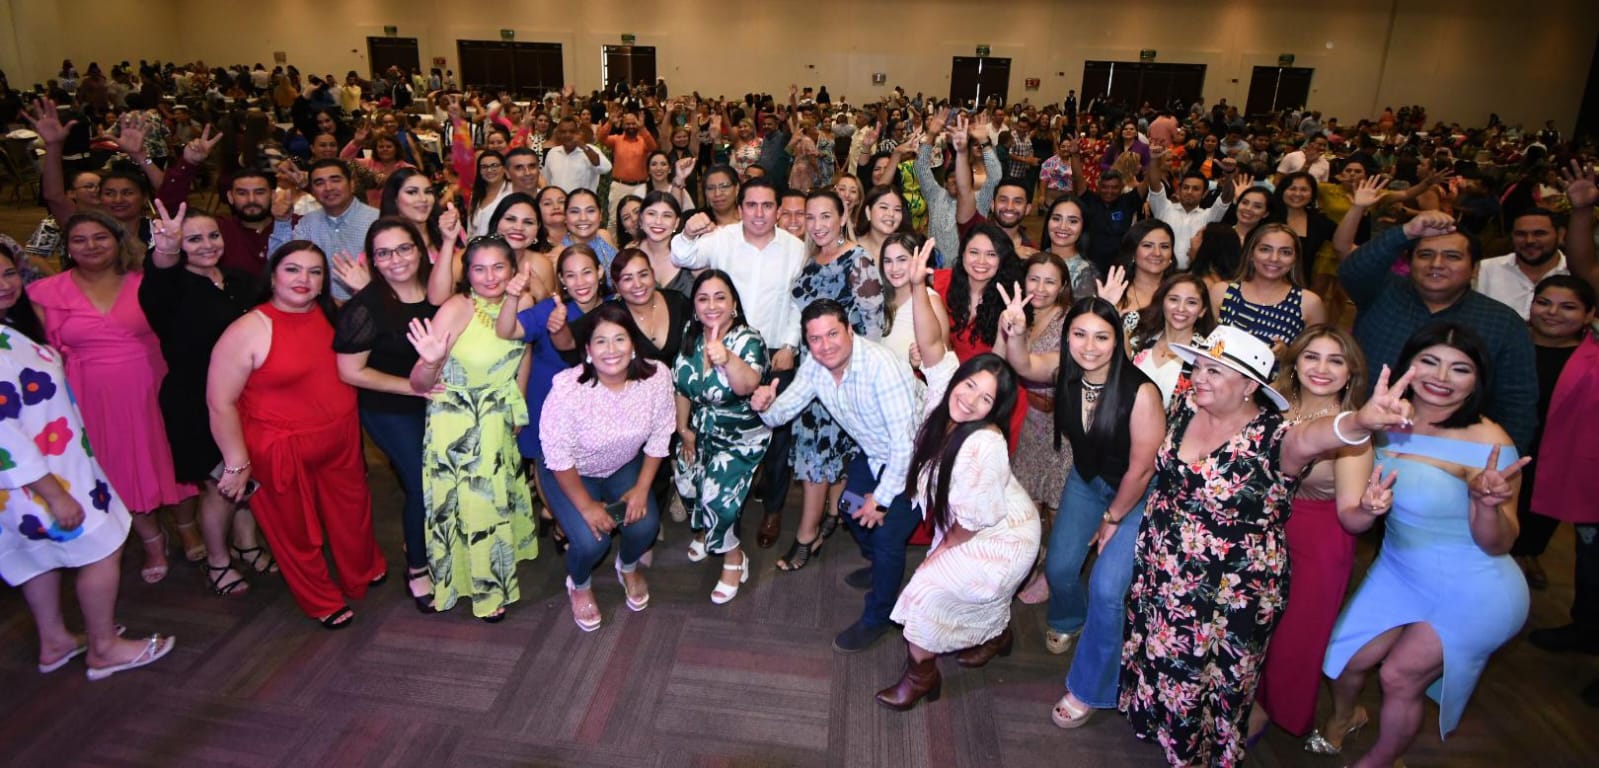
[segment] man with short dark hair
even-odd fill
[[[544,163],[548,183],[569,193],[579,188],[597,190],[601,175],[610,172],[612,166],[611,161],[594,147],[582,142],[582,136],[575,120],[570,117],[564,117],[557,123],[553,137],[556,145],[548,149]]]
[[[1339,266],[1339,280],[1358,309],[1353,331],[1374,374],[1384,366],[1395,366],[1405,342],[1418,330],[1437,321],[1457,322],[1474,330],[1487,345],[1489,392],[1484,412],[1508,432],[1521,455],[1530,455],[1536,419],[1537,386],[1533,345],[1526,324],[1511,308],[1472,289],[1472,277],[1481,255],[1477,239],[1457,230],[1454,219],[1441,211],[1423,211],[1404,225],[1391,227],[1356,249]],[[1409,277],[1392,274],[1391,265],[1409,249]]]
[[[921,520],[912,508],[907,479],[917,430],[923,411],[923,387],[900,356],[877,342],[855,336],[846,311],[836,300],[819,299],[806,306],[801,315],[808,355],[800,365],[789,387],[778,395],[774,383],[757,388],[749,401],[767,425],[776,427],[793,420],[813,399],[822,403],[844,431],[855,439],[861,450],[848,466],[843,506],[850,507],[844,520],[870,564],[846,577],[848,584],[868,590],[861,618],[834,638],[834,650],[846,653],[863,652],[894,627],[889,618],[903,582],[908,538]]]
[[[1512,253],[1485,259],[1479,266],[1472,285],[1475,290],[1508,306],[1526,320],[1530,311],[1536,284],[1550,275],[1570,275],[1565,254],[1559,249],[1567,230],[1556,221],[1556,214],[1544,208],[1532,208],[1513,218],[1511,235],[1513,247]]]
[[[802,192],[790,189],[783,192],[779,202],[778,219],[778,226],[803,242],[805,238],[806,224],[806,195]]]
[[[627,111],[620,117],[621,133],[614,133],[612,120],[608,119],[600,125],[597,131],[597,141],[612,150],[612,182],[609,194],[607,222],[614,221],[617,208],[621,200],[628,196],[644,196],[648,191],[647,157],[658,147],[651,131],[641,131],[641,121],[638,115]]]
[[[1236,161],[1229,158],[1222,161],[1222,174],[1217,182],[1221,192],[1220,196],[1207,207],[1202,204],[1208,190],[1208,179],[1196,169],[1191,168],[1182,173],[1177,190],[1177,199],[1175,204],[1166,192],[1164,180],[1167,163],[1167,149],[1151,148],[1151,159],[1147,185],[1149,207],[1152,215],[1167,223],[1172,228],[1174,237],[1173,254],[1178,269],[1187,269],[1193,237],[1209,224],[1222,221],[1231,206],[1235,188]]]
[[[347,164],[337,158],[313,162],[309,172],[310,192],[322,208],[301,217],[297,222],[291,222],[291,204],[286,190],[276,190],[270,210],[275,221],[270,238],[270,248],[274,250],[291,240],[308,240],[318,245],[329,258],[332,272],[329,284],[332,297],[341,303],[366,285],[370,278],[363,252],[366,233],[378,216],[378,211],[355,197]]]
[[[506,174],[513,192],[536,196],[540,188],[540,167],[538,155],[532,149],[525,147],[515,147],[506,153],[504,159]],[[615,195],[615,187],[613,186],[613,195]]]
[[[238,269],[256,277],[261,276],[268,256],[273,223],[271,211],[273,180],[259,168],[245,167],[233,173],[225,197],[233,216],[216,218],[224,243],[224,251],[219,263],[223,267]],[[190,193],[197,172],[221,138],[221,134],[212,135],[207,125],[202,133],[186,142],[177,161],[167,170],[157,197],[174,214]]]

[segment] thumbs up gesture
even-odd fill
[[[525,294],[531,277],[531,266],[525,261],[517,274],[513,276],[506,286],[506,294],[511,297],[520,298]]]
[[[726,330],[720,321],[717,325],[706,327],[705,359],[711,366],[719,368],[727,364],[730,354],[723,341]]]
[[[771,406],[777,395],[777,381],[772,381],[755,389],[752,393],[750,399],[750,406],[757,412],[764,412]]]
[[[567,311],[562,301],[560,293],[557,292],[550,297],[554,305],[546,325],[547,332],[552,336],[567,328]]]

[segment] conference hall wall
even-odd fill
[[[770,0],[732,5],[721,0],[554,2],[547,0],[276,0],[248,3],[231,0],[154,0],[137,4],[104,0],[0,0],[0,64],[18,85],[51,77],[64,57],[79,64],[148,58],[272,64],[275,51],[307,73],[367,71],[368,39],[394,27],[399,36],[416,38],[424,68],[437,56],[459,70],[456,40],[499,40],[508,29],[516,41],[560,43],[564,78],[585,90],[600,85],[603,46],[622,44],[624,35],[656,50],[658,73],[677,89],[732,95],[756,89],[779,91],[790,83],[827,84],[833,94],[859,102],[899,85],[912,92],[948,94],[953,58],[974,56],[983,45],[992,57],[1010,59],[1010,99],[1057,100],[1081,84],[1085,61],[1138,61],[1141,51],[1154,50],[1156,62],[1205,64],[1205,97],[1243,103],[1256,67],[1275,67],[1288,54],[1296,67],[1312,68],[1309,106],[1347,120],[1406,103],[1424,103],[1435,117],[1480,125],[1493,110],[1508,120],[1536,124],[1551,118],[1568,131],[1575,120],[1599,28],[1599,3],[1583,0],[1513,3],[1502,0],[1337,0],[1333,2],[1130,0],[1087,2],[1080,0]]]

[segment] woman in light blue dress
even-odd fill
[[[1346,529],[1358,533],[1387,512],[1385,541],[1379,555],[1334,629],[1322,671],[1333,679],[1334,712],[1306,748],[1328,754],[1340,752],[1344,737],[1366,723],[1369,716],[1354,704],[1371,672],[1381,664],[1382,692],[1381,730],[1373,749],[1353,764],[1388,766],[1398,761],[1421,727],[1424,693],[1440,705],[1440,737],[1454,730],[1489,656],[1518,633],[1527,617],[1529,597],[1525,579],[1508,552],[1517,535],[1516,503],[1521,469],[1530,459],[1519,459],[1505,430],[1480,415],[1487,391],[1486,351],[1483,341],[1462,325],[1434,324],[1413,335],[1400,355],[1400,370],[1414,369],[1410,390],[1414,425],[1409,432],[1388,432],[1379,441],[1376,471],[1358,510],[1340,513]]]

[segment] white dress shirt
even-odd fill
[[[1517,312],[1524,321],[1528,318],[1536,284],[1520,269],[1515,252],[1505,255],[1484,259],[1480,264],[1472,287],[1477,291],[1506,305]],[[1570,274],[1565,255],[1561,251],[1557,251],[1553,267],[1545,276]]]
[[[611,171],[612,165],[610,159],[598,148],[590,145],[599,159],[598,165],[591,163],[580,145],[569,152],[563,146],[554,146],[548,152],[544,162],[544,175],[550,184],[561,188],[569,193],[577,189],[597,190],[601,176]]]
[[[1187,270],[1189,262],[1189,252],[1193,237],[1208,224],[1221,221],[1232,204],[1217,198],[1210,207],[1198,207],[1190,211],[1178,203],[1172,202],[1166,194],[1167,187],[1163,185],[1160,191],[1150,190],[1148,200],[1152,214],[1172,228],[1174,235],[1173,252],[1178,270]]]
[[[672,259],[675,266],[695,270],[714,268],[726,272],[732,279],[748,323],[760,333],[769,350],[774,351],[785,346],[797,349],[801,340],[800,315],[803,308],[798,306],[792,295],[792,289],[807,260],[804,244],[786,231],[776,228],[772,241],[764,248],[757,248],[745,239],[742,224],[730,224],[695,239],[679,234],[671,241]]]

